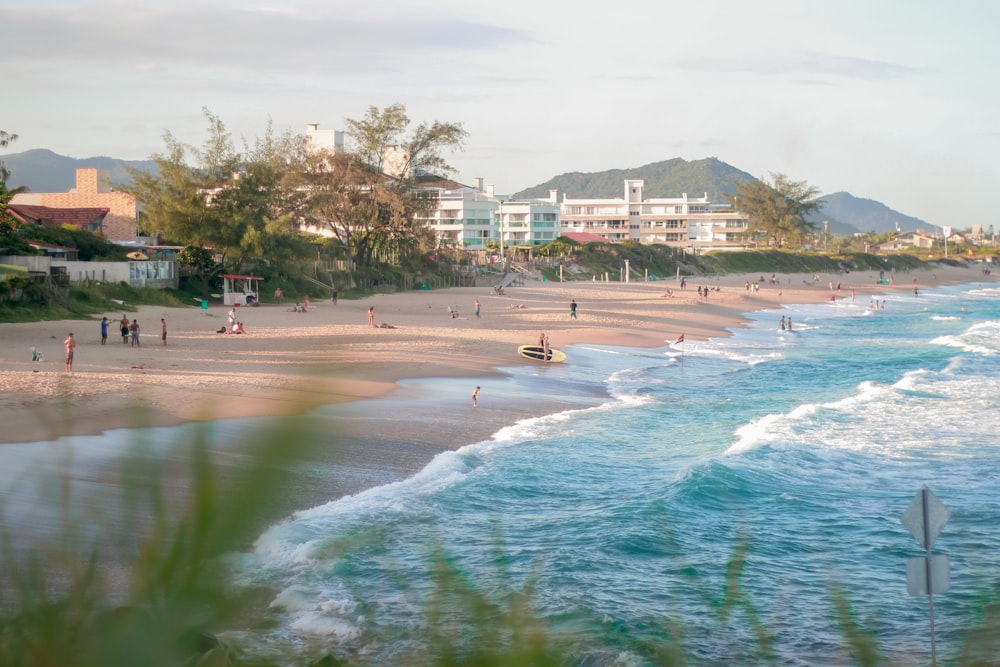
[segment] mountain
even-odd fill
[[[830,233],[843,236],[848,233],[865,232],[883,233],[899,231],[910,231],[919,230],[933,233],[937,227],[917,218],[900,213],[875,200],[859,198],[845,192],[837,192],[822,196],[824,203],[817,213],[811,216],[810,221],[817,223],[821,230],[823,221],[830,221]],[[844,230],[845,226],[849,231]]]
[[[573,172],[557,176],[542,184],[534,186],[516,194],[518,198],[547,198],[551,189],[557,189],[561,197],[564,193],[571,198],[619,198],[624,196],[624,179],[640,179],[644,181],[643,195],[649,198],[661,198],[678,197],[685,193],[692,197],[701,197],[707,193],[710,201],[720,203],[728,202],[730,196],[736,192],[733,183],[755,179],[752,175],[715,158],[708,158],[689,162],[680,157],[635,168],[610,170],[593,173]]]
[[[695,198],[706,194],[712,203],[728,203],[730,196],[736,192],[733,183],[754,180],[754,176],[713,157],[692,161],[677,158],[628,169],[617,169],[591,173],[573,172],[561,175],[515,194],[519,198],[547,198],[550,190],[555,189],[571,198],[620,198],[624,196],[624,179],[642,179],[644,183],[644,195],[649,198],[663,198],[678,197],[685,193]],[[824,203],[818,211],[809,218],[822,231],[824,221],[829,222],[829,232],[834,235],[845,236],[861,232],[894,232],[898,223],[900,231],[920,230],[933,231],[934,226],[917,218],[900,213],[874,200],[858,198],[844,191],[822,196]]]
[[[120,160],[109,157],[94,157],[79,159],[60,155],[46,149],[33,149],[20,153],[0,155],[0,159],[11,173],[7,183],[9,188],[27,186],[30,192],[41,193],[67,192],[76,186],[76,168],[96,168],[110,171],[112,183],[129,182],[129,177],[123,165],[137,169],[150,171],[155,170],[155,164],[152,160],[132,161]]]

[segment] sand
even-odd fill
[[[687,341],[719,336],[740,325],[745,313],[789,304],[853,299],[865,304],[874,295],[931,288],[936,285],[994,280],[973,268],[944,267],[894,276],[894,285],[881,285],[875,272],[822,275],[778,275],[776,285],[765,280],[758,291],[746,291],[745,282],[760,281],[760,274],[691,279],[682,291],[674,280],[628,284],[595,282],[535,283],[509,288],[503,297],[484,287],[384,294],[353,301],[314,300],[308,313],[292,312],[290,304],[237,308],[246,335],[216,334],[227,321],[228,307],[216,304],[206,309],[141,306],[135,311],[105,313],[110,321],[108,343],[100,345],[100,321],[62,321],[0,325],[0,407],[4,428],[0,430],[0,444],[45,441],[72,434],[94,434],[121,427],[170,425],[193,420],[295,414],[319,405],[376,397],[391,393],[399,380],[426,377],[469,378],[470,394],[478,379],[497,374],[496,366],[533,362],[517,358],[516,345],[536,342],[543,331],[557,349],[581,343],[637,347],[663,347],[683,333]],[[123,344],[117,325],[124,313],[141,325],[140,347]],[[71,330],[78,341],[72,373],[64,372],[63,341]],[[374,307],[375,323],[385,322],[395,328],[368,327],[368,307]],[[169,326],[166,346],[160,340],[160,318]],[[578,319],[571,319],[569,304],[574,298],[579,305]],[[711,287],[707,298],[699,297],[697,287]],[[42,361],[32,361],[32,346],[42,353]],[[481,302],[481,316],[474,316],[474,300]],[[546,413],[546,405],[527,412]],[[494,428],[493,420],[486,420],[482,428]]]

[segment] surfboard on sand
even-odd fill
[[[558,349],[549,348],[548,353],[548,359],[545,358],[545,353],[542,347],[537,345],[522,345],[518,347],[518,355],[524,358],[537,361],[560,362],[566,361],[567,355]]]

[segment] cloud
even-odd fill
[[[0,9],[0,23],[5,29],[4,52],[9,66],[18,61],[33,63],[61,61],[118,67],[125,65],[136,71],[195,67],[213,70],[293,71],[301,74],[373,71],[392,67],[392,63],[430,53],[502,49],[534,40],[529,33],[445,14],[411,11],[399,7],[380,9],[377,2],[372,9],[344,11],[335,6],[318,8],[296,7],[276,9],[240,7],[98,3],[73,6]]]
[[[756,74],[761,76],[836,77],[870,81],[883,81],[907,78],[926,74],[930,70],[871,59],[805,51],[786,56],[765,58],[702,58],[677,62],[677,66],[687,69],[720,73],[733,73]]]

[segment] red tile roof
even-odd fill
[[[559,235],[583,245],[594,242],[600,242],[605,243],[610,242],[606,238],[596,234],[581,232],[566,232]]]
[[[55,208],[43,206],[15,204],[9,204],[6,211],[24,224],[35,224],[45,226],[53,226],[72,225],[83,229],[94,230],[99,229],[106,215],[110,212],[110,208]]]

